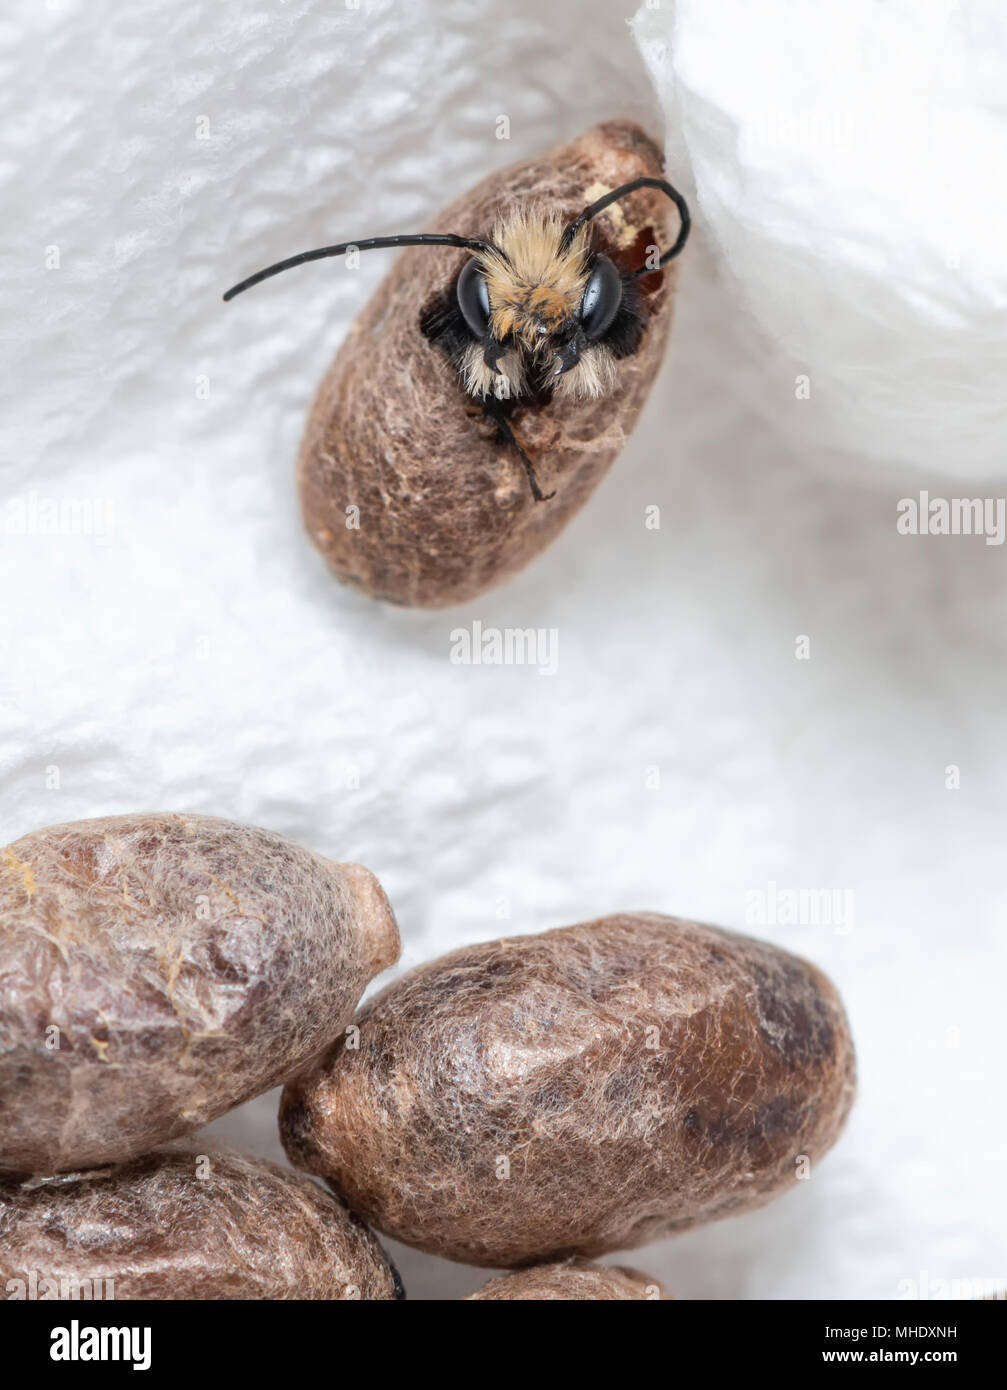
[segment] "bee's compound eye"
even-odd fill
[[[599,254],[583,294],[580,309],[581,323],[588,341],[593,341],[601,338],[611,325],[619,309],[622,299],[622,283],[621,278],[613,263],[603,255]]]
[[[469,259],[460,274],[456,289],[456,295],[459,308],[470,331],[476,339],[481,341],[486,337],[489,327],[490,306],[486,282],[477,259],[474,257]]]

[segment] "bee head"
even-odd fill
[[[496,227],[489,249],[467,260],[455,288],[458,307],[473,341],[466,358],[466,377],[475,394],[518,395],[530,378],[572,395],[601,395],[611,379],[611,357],[601,345],[624,303],[625,281],[608,256],[591,251],[589,231],[583,226],[574,231],[552,216],[521,212]],[[568,382],[557,380],[571,374]]]
[[[562,396],[603,396],[614,382],[616,360],[636,352],[643,330],[633,280],[663,266],[680,253],[689,235],[690,221],[685,198],[664,179],[644,175],[601,196],[568,225],[545,213],[519,212],[502,221],[490,242],[452,233],[423,233],[369,238],[322,247],[289,257],[247,277],[223,294],[226,301],[291,268],[354,251],[411,246],[455,247],[473,252],[457,279],[452,310],[425,316],[423,333],[444,345],[472,396],[503,399],[545,386]],[[589,223],[609,206],[642,188],[658,189],[676,204],[681,218],[678,237],[656,262],[623,276],[605,255],[591,250]]]
[[[471,252],[451,291],[443,292],[422,313],[419,329],[428,340],[442,347],[459,373],[465,388],[495,421],[500,435],[521,457],[535,501],[546,501],[555,494],[541,492],[533,463],[508,423],[506,410],[496,403],[526,393],[541,400],[543,392],[577,398],[604,396],[615,385],[616,361],[637,352],[645,327],[633,281],[664,266],[681,252],[689,235],[690,221],[686,199],[665,179],[643,176],[604,193],[567,225],[547,213],[514,213],[495,229],[492,242],[455,233],[421,233],[367,238],[304,251],[259,270],[225,291],[225,302],[292,268],[357,251],[402,247],[451,247]],[[681,217],[677,239],[656,261],[623,275],[607,257],[591,248],[588,224],[608,207],[643,188],[659,190],[675,204]]]

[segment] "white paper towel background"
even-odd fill
[[[896,460],[912,464],[922,459],[955,478],[1004,478],[1007,274],[1000,233],[1007,220],[1007,12],[999,0],[821,0],[810,6],[788,0],[644,0],[633,27],[669,118],[668,153],[688,159],[708,233],[721,251],[730,290],[813,384],[814,407],[800,416],[809,449],[828,437],[854,454],[843,462],[870,477]]]
[[[628,907],[669,911],[744,929],[749,893],[769,883],[852,893],[853,930],[769,925],[752,930],[813,957],[841,986],[858,1044],[862,1092],[845,1137],[807,1182],[766,1210],[639,1251],[631,1258],[682,1297],[897,1296],[901,1280],[1007,1278],[1007,1130],[1002,1111],[1003,817],[1004,551],[977,538],[898,537],[894,506],[904,492],[949,490],[930,456],[864,467],[865,451],[836,452],[817,401],[795,401],[792,362],[771,348],[702,218],[685,259],[673,346],[642,424],[597,496],[546,556],[505,590],[449,615],[391,611],[336,587],[300,531],[292,464],[311,391],[389,261],[377,252],[352,273],[336,265],[303,269],[224,308],[219,292],[266,261],[332,239],[409,230],[488,169],[534,153],[611,114],[660,121],[620,3],[367,3],[357,10],[310,2],[138,7],[18,0],[0,27],[4,111],[2,329],[5,346],[0,723],[4,840],[49,822],[147,808],[187,809],[253,821],[379,873],[400,915],[406,967],[465,941],[541,929]],[[474,621],[558,630],[559,672],[452,666],[449,632]],[[486,1276],[395,1247],[411,1297],[455,1297]],[[88,503],[107,536],[16,534],[16,519],[48,504]],[[210,1127],[250,1150],[278,1156],[274,1094]],[[692,192],[686,163],[703,153],[679,149],[671,170]],[[661,530],[644,530],[644,508],[661,506]],[[811,636],[811,660],[794,660],[797,635]],[[961,766],[961,791],[945,790],[947,765]],[[499,114],[511,117],[511,141],[494,138]],[[741,61],[725,27],[724,63]]]

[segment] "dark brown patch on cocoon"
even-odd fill
[[[771,954],[763,964],[753,964],[753,974],[756,978],[760,1023],[767,1039],[791,1065],[799,1067],[831,1055],[834,1046],[831,1017],[812,981],[800,969],[785,958],[779,960]]]
[[[292,1161],[326,1178],[371,1224],[408,1243],[455,1260],[502,1267],[623,1249],[757,1205],[798,1186],[796,1159],[822,1157],[842,1128],[855,1092],[854,1057],[847,1022],[834,987],[814,966],[764,943],[718,929],[654,914],[626,914],[546,933],[467,947],[408,973],[366,1004],[358,1017],[360,1049],[336,1051],[288,1083],[281,1106],[281,1133]]]
[[[38,830],[0,851],[0,1171],[43,1174],[120,1162],[185,1132],[278,1083],[325,1049],[349,1020],[368,982],[397,958],[400,945],[394,917],[377,880],[360,865],[332,863],[271,832],[203,816],[147,814],[84,821]]]
[[[33,1270],[39,1279],[111,1280],[114,1300],[249,1299],[391,1300],[400,1295],[397,1275],[377,1240],[338,1200],[313,1182],[268,1163],[193,1142],[148,1154],[126,1166],[55,1179],[0,1183],[0,1284],[11,1298],[11,1279],[27,1284]],[[97,1296],[109,1298],[104,1281]]]
[[[534,461],[543,491],[557,490],[555,499],[534,502],[520,461],[469,397],[445,354],[424,337],[419,325],[441,297],[452,289],[468,253],[442,248],[412,248],[403,252],[352,330],[318,391],[301,448],[298,478],[306,527],[338,578],[372,596],[406,605],[437,608],[464,602],[509,579],[546,547],[590,496],[621,449],[653,384],[669,331],[677,262],[638,283],[646,326],[640,351],[618,362],[615,389],[603,399],[520,406],[510,421]],[[506,209],[531,202],[572,220],[598,191],[662,172],[661,151],[635,124],[620,120],[599,125],[566,147],[491,175],[431,221],[429,229],[485,238]],[[599,245],[626,271],[643,264],[648,244],[668,245],[670,203],[654,190],[640,190],[594,220]],[[359,530],[347,526],[347,507],[360,508]]]
[[[670,1296],[658,1281],[647,1275],[629,1267],[604,1267],[577,1259],[568,1261],[539,1265],[494,1279],[469,1296],[466,1301],[654,1301],[671,1300]]]

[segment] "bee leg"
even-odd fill
[[[519,442],[508,421],[495,399],[487,397],[482,400],[483,409],[488,417],[495,423],[502,438],[512,446],[522,461],[535,502],[542,502],[550,499],[556,495],[555,490],[547,494],[542,492],[533,463]]]

